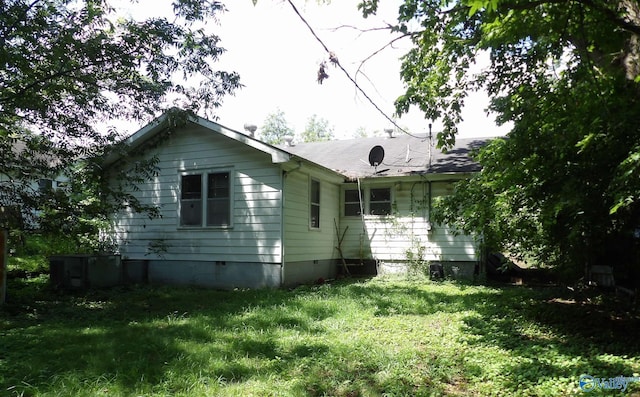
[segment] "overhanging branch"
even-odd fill
[[[401,127],[388,115],[380,108],[349,73],[336,59],[336,63],[332,61],[345,75],[354,85],[356,88],[378,112],[396,128],[400,131],[408,135],[413,136],[413,135]],[[301,20],[307,27],[315,38],[321,45],[330,57],[331,58],[335,58],[334,54],[319,37],[314,30],[302,15],[292,1],[293,0],[286,0]]]

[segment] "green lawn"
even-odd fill
[[[250,396],[302,396],[539,395],[583,395],[577,383],[582,373],[598,377],[639,376],[640,370],[639,319],[624,311],[625,306],[598,296],[576,298],[567,288],[536,288],[501,286],[485,286],[392,279],[361,279],[286,290],[242,290],[225,292],[190,288],[145,287],[67,294],[50,291],[44,277],[28,281],[11,281],[9,301],[0,311],[0,396]],[[628,384],[626,394],[640,390],[640,382]]]

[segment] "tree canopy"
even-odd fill
[[[397,34],[409,36],[414,45],[402,60],[401,74],[407,91],[396,100],[396,109],[400,114],[413,106],[419,107],[429,119],[442,119],[445,130],[439,134],[439,145],[446,148],[454,140],[465,99],[471,90],[486,89],[491,99],[490,108],[499,123],[512,122],[513,128],[505,139],[496,139],[477,155],[483,169],[476,177],[458,185],[455,194],[440,203],[439,220],[457,225],[461,230],[482,234],[486,248],[534,258],[539,262],[562,267],[575,273],[596,262],[640,265],[637,258],[640,220],[640,7],[635,0],[444,0],[405,0],[400,7],[398,21],[391,29]],[[364,0],[359,5],[365,17],[377,11],[378,0]],[[476,64],[483,54],[489,54],[488,64],[478,73]]]
[[[301,135],[302,142],[319,142],[332,140],[334,137],[333,128],[329,124],[328,120],[318,116],[315,114],[308,118],[307,123],[304,130]]]
[[[219,45],[219,38],[206,26],[225,10],[221,2],[210,0],[173,0],[173,14],[169,17],[153,17],[142,20],[118,16],[107,0],[8,0],[0,2],[0,207],[21,206],[26,214],[55,198],[52,194],[45,200],[42,192],[32,189],[33,182],[41,178],[51,178],[61,173],[76,174],[81,171],[91,175],[92,185],[100,185],[101,170],[98,162],[88,160],[101,156],[108,146],[119,140],[118,130],[100,131],[99,125],[118,119],[143,120],[172,105],[211,116],[223,97],[240,87],[238,74],[215,69],[215,63],[224,51]],[[131,206],[125,197],[120,197],[120,205]],[[83,167],[73,169],[81,158],[85,160]],[[48,210],[54,209],[59,204],[49,203]]]
[[[261,138],[264,142],[275,145],[276,144],[283,144],[285,135],[293,137],[294,133],[293,129],[286,120],[285,114],[282,110],[278,109],[276,111],[268,115],[267,116],[260,130]]]

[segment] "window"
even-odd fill
[[[369,196],[369,213],[372,215],[389,215],[391,212],[391,188],[371,188]]]
[[[311,180],[310,199],[310,228],[320,228],[320,182],[316,180]]]
[[[208,174],[207,216],[207,226],[226,226],[230,224],[230,204],[229,173],[216,173]]]
[[[231,197],[230,172],[214,172],[216,173],[192,174],[181,175],[180,226],[200,226],[225,227],[231,225]],[[204,192],[206,192],[206,200],[204,200]]]
[[[183,226],[202,226],[202,177],[199,173],[195,175],[183,175],[181,185],[180,224]]]
[[[349,217],[360,216],[363,214],[378,216],[390,215],[392,212],[392,201],[391,188],[366,188],[362,190],[354,189],[345,189],[343,199],[343,215]]]
[[[344,216],[361,216],[361,206],[360,201],[361,193],[356,189],[350,189],[344,191]]]
[[[38,183],[38,187],[39,191],[41,194],[49,192],[53,189],[53,180],[49,179],[39,179]]]

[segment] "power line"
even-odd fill
[[[338,67],[354,85],[357,89],[379,113],[385,117],[388,121],[400,131],[415,138],[421,138],[410,133],[401,127],[377,105],[372,99],[357,82],[339,62],[335,55],[326,45],[298,10],[291,0],[286,0],[290,5],[298,16],[329,55],[330,61]]]

